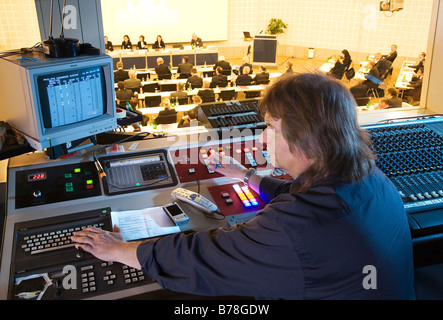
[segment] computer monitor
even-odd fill
[[[90,56],[79,56],[71,58],[48,58],[38,52],[31,55],[14,55],[0,58],[0,119],[10,124],[14,129],[23,134],[33,148],[41,151],[45,149],[63,145],[107,131],[117,128],[112,58],[106,55]]]

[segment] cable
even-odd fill
[[[206,213],[206,211],[204,214],[207,218],[217,220],[224,220],[226,218],[224,214],[218,210],[216,211],[214,211],[210,213]],[[222,216],[222,218],[217,218],[212,215],[214,214],[218,214]]]

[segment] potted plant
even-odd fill
[[[283,19],[271,18],[267,27],[266,32],[268,34],[274,35],[283,34],[288,26],[289,25],[285,23],[281,20]]]

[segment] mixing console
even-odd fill
[[[405,122],[394,124],[392,123],[366,127],[370,134],[374,150],[377,155],[377,165],[394,184],[403,200],[405,209],[409,216],[412,229],[435,227],[442,225],[443,211],[443,122],[441,118],[426,120]]]
[[[233,128],[240,129],[262,130],[266,127],[263,118],[260,114],[258,103],[258,99],[246,99],[248,100],[235,101],[230,101],[214,103],[210,103],[200,104],[199,119],[206,127],[219,131],[220,135],[222,130],[226,129],[228,130]]]

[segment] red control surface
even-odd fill
[[[222,175],[216,172],[210,173],[205,165],[205,161],[211,152],[218,152],[232,157],[248,168],[252,167],[263,168],[267,167],[269,165],[263,153],[264,151],[266,154],[266,150],[261,143],[257,140],[254,141],[238,142],[222,145],[211,145],[200,147],[170,151],[178,177],[181,183],[214,178],[221,177]]]
[[[243,183],[239,182],[241,183],[237,183],[222,185],[218,186],[208,187],[208,191],[209,191],[215,203],[218,207],[220,212],[227,216],[249,212],[257,211],[263,208],[266,204],[260,197],[256,192],[249,188],[249,190],[257,201],[259,205],[252,205],[249,207],[245,207],[233,187],[235,184],[243,188]],[[226,201],[230,199],[232,203],[230,201]]]

